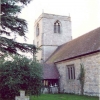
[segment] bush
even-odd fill
[[[41,82],[42,76],[41,78],[42,74],[42,68],[40,64],[36,61],[32,61],[32,60],[27,58],[23,56],[19,56],[15,55],[17,56],[11,56],[13,57],[9,59],[11,60],[1,61],[0,64],[0,97],[4,99],[9,98],[15,98],[16,95],[19,95],[19,91],[21,90],[25,90],[26,92],[27,93],[35,95],[39,95],[40,94],[41,84],[42,84]]]

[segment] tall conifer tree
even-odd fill
[[[28,2],[29,4],[31,0],[1,0],[1,11],[0,15],[1,19],[0,26],[1,29],[0,30],[1,30],[0,35],[0,51],[6,53],[4,52],[15,53],[16,55],[18,49],[22,51],[23,52],[36,52],[36,48],[35,46],[30,44],[20,43],[17,42],[13,39],[6,38],[9,37],[13,34],[19,36],[17,35],[25,37],[25,33],[28,31],[27,28],[27,23],[24,19],[20,18],[19,18],[18,14],[21,13],[22,8],[28,4]],[[3,36],[5,33],[7,37],[3,37]]]

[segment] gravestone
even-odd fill
[[[54,93],[58,93],[58,87],[56,83],[55,84],[53,87],[51,83],[50,89],[50,92],[54,94]]]
[[[48,87],[45,87],[43,90],[42,94],[43,92],[43,94],[48,93]]]
[[[25,96],[25,91],[20,91],[20,96],[16,96],[15,99],[16,100],[29,100],[29,96]]]

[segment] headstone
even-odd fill
[[[54,94],[54,93],[58,93],[58,87],[56,83],[55,84],[53,87],[51,83],[50,89],[50,92]]]
[[[25,96],[25,91],[20,91],[20,96],[16,96],[15,99],[16,100],[29,100],[29,96]]]
[[[46,86],[43,90],[43,94],[48,93],[48,88]]]
[[[25,96],[25,91],[20,91],[20,96],[23,97]]]
[[[54,89],[55,87],[55,93],[58,93],[58,87],[56,83],[55,84]]]
[[[55,82],[55,87],[57,87],[57,84]]]

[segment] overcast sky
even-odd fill
[[[29,4],[28,5],[28,6],[23,9],[21,15],[19,16],[27,20],[28,24],[28,29],[29,31],[27,35],[28,38],[27,43],[33,43],[34,35],[34,21],[43,13],[41,12],[54,14],[68,16],[70,15],[72,23],[72,37],[73,39],[77,37],[94,29],[100,26],[100,0],[34,0]]]

